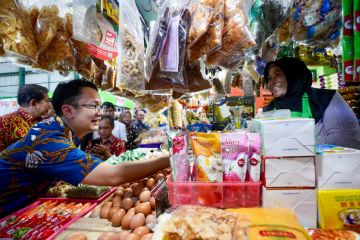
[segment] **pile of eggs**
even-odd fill
[[[100,205],[94,208],[90,216],[93,218],[97,218],[106,219],[110,221],[113,227],[121,227],[123,231],[117,234],[120,240],[125,239],[129,239],[144,240],[151,239],[152,234],[150,228],[147,226],[156,224],[155,205],[155,199],[151,194],[151,190],[161,178],[165,178],[170,172],[170,170],[164,170],[158,172],[153,176],[141,180],[132,184],[128,183],[122,185],[115,191],[111,197],[106,200]]]

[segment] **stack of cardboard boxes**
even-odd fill
[[[314,119],[298,118],[286,119],[254,119],[252,123],[252,127],[255,132],[260,132],[262,139],[262,170],[264,186],[263,189],[263,207],[275,208],[277,207],[290,208],[296,213],[297,217],[304,227],[316,228],[317,224],[317,200],[316,183],[315,160],[315,124]]]
[[[344,229],[360,231],[360,151],[358,150],[328,145],[317,145],[316,165],[317,179],[319,210],[319,224],[321,228],[328,229]]]

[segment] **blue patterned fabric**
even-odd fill
[[[0,217],[11,213],[25,206],[45,192],[49,187],[53,181],[62,180],[75,185],[79,184],[102,160],[87,154],[75,146],[79,143],[79,140],[68,127],[66,127],[60,118],[56,117],[38,123],[33,126],[25,137],[16,142],[0,153]]]

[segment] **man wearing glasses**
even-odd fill
[[[45,192],[53,181],[63,180],[77,186],[79,183],[103,186],[117,186],[123,183],[133,181],[150,175],[158,170],[163,169],[169,166],[168,158],[111,165],[77,148],[80,139],[88,133],[98,130],[99,122],[102,114],[100,97],[94,84],[85,80],[75,80],[68,82],[60,83],[53,94],[52,103],[57,117],[45,120],[33,126],[25,137],[10,146],[0,153],[0,218],[25,206]]]

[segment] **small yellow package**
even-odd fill
[[[304,228],[301,225],[297,219],[295,213],[289,209],[281,208],[241,208],[237,209],[227,209],[227,211],[239,214],[237,221],[234,239],[269,240],[311,240],[311,238]]]
[[[220,133],[197,133],[191,135],[191,141],[195,158],[196,170],[196,181],[207,182],[223,182],[223,175],[221,155],[221,150]]]
[[[351,189],[346,190],[319,190],[318,193],[319,217],[320,223],[320,227],[324,229],[339,229],[350,230],[360,232],[360,189],[355,190]]]

